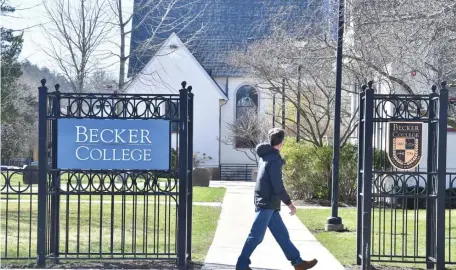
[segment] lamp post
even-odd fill
[[[331,209],[331,217],[328,218],[325,227],[325,231],[338,231],[343,229],[342,219],[338,217],[339,185],[339,168],[340,146],[340,132],[341,110],[341,99],[342,77],[343,40],[344,30],[344,10],[345,0],[339,0],[338,25],[337,53],[336,58],[336,85],[335,110],[333,136],[333,149],[332,172]]]

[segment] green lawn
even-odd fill
[[[110,203],[114,198],[114,202],[119,203],[123,201],[130,203],[134,200],[138,200],[138,197],[141,203],[143,196],[123,195],[113,195],[115,196],[107,195],[78,195],[68,195],[61,194],[61,201],[64,202],[68,201],[73,202],[80,200],[86,202],[92,202],[97,203],[101,201],[105,203]],[[221,203],[223,199],[227,188],[219,187],[215,188],[205,187],[194,187],[193,202],[206,203],[204,202],[213,203]],[[3,193],[0,197],[4,202],[7,198],[13,201],[18,199],[20,197],[16,194],[7,194]],[[35,201],[38,199],[37,195],[28,195],[24,194],[20,196],[21,201]],[[154,199],[159,200],[162,202],[169,196],[163,195],[161,196],[150,196],[151,198],[148,203],[154,203]],[[33,192],[37,192],[39,190],[35,186]]]
[[[91,252],[93,260],[97,258],[96,254],[100,252],[107,253],[132,253],[136,252],[171,253],[176,253],[176,206],[169,204],[149,204],[125,205],[117,204],[113,205],[80,203],[79,208],[77,203],[67,204],[62,200],[60,215],[60,251],[70,253]],[[37,229],[37,204],[32,204],[14,201],[2,202],[1,217],[0,256],[17,257],[35,257]],[[193,260],[203,262],[214,236],[221,209],[217,207],[201,206],[193,206]],[[218,196],[216,191],[205,197],[211,199]],[[3,249],[7,245],[7,250]]]
[[[226,192],[226,188],[222,187],[194,187],[194,191],[193,200],[195,202],[222,202]]]
[[[374,254],[390,255],[394,254],[411,256],[416,255],[425,255],[425,242],[426,238],[425,234],[426,214],[424,210],[420,210],[417,215],[413,210],[406,211],[386,209],[386,211],[377,209],[373,211],[374,219],[372,226],[373,235],[372,250]],[[348,209],[340,208],[339,215],[343,220],[347,232],[326,232],[323,230],[327,218],[331,213],[330,209],[299,209],[297,214],[299,218],[312,232],[319,241],[344,265],[356,265],[356,209]],[[456,260],[456,218],[453,209],[451,227],[452,232],[451,239],[447,239],[447,247],[451,244],[451,256],[452,260]],[[410,263],[406,264],[388,263],[381,263],[381,265],[391,265],[408,267],[412,267],[418,269],[424,269],[426,265]],[[450,215],[447,214],[447,233],[449,230],[449,223]],[[418,220],[418,227],[414,226],[416,220]],[[448,247],[447,249],[447,258],[450,256]],[[454,266],[448,269],[456,269],[456,266]],[[401,247],[404,242],[404,248]],[[417,246],[416,250],[413,245]]]
[[[83,195],[60,195],[60,251],[64,253],[91,253],[91,258],[96,260],[96,253],[161,253],[160,257],[166,258],[166,253],[176,253],[176,229],[177,225],[176,206],[177,195],[105,195]],[[27,257],[34,258],[36,254],[37,222],[37,195],[18,194],[5,194],[5,188],[0,196],[1,209],[0,214],[0,257]],[[214,236],[221,209],[220,207],[204,206],[193,206],[193,249],[192,256],[194,261],[203,262]],[[199,202],[222,203],[226,191],[224,188],[194,187],[193,202]],[[173,180],[167,188],[168,179],[159,179],[160,188],[155,187],[154,191],[177,192],[177,186]],[[10,186],[17,190],[25,190],[21,174],[15,174],[11,176]],[[0,189],[4,187],[6,175],[2,174],[0,178]],[[34,193],[38,191],[38,185],[33,185],[26,191]],[[82,187],[89,187],[87,178],[83,178]],[[144,181],[138,180],[138,187],[142,189]],[[92,186],[85,191],[97,192]],[[63,176],[62,181],[66,184],[67,178]],[[18,263],[27,263],[27,261],[14,261]],[[115,183],[119,188],[121,183]],[[114,259],[120,255],[113,255]],[[95,186],[99,183],[97,179]],[[131,186],[130,181],[127,186]]]

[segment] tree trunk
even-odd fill
[[[119,93],[123,93],[125,89],[125,78],[126,60],[127,60],[125,56],[125,36],[126,38],[125,29],[125,25],[123,20],[122,9],[123,11],[122,4],[122,0],[118,0],[118,8],[120,32],[120,56],[119,77],[119,82],[118,86],[119,90]]]

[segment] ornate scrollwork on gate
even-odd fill
[[[179,95],[156,95],[106,94],[81,94],[53,92],[48,94],[48,116],[58,118],[104,118],[127,119],[163,119],[178,120]],[[57,103],[60,108],[59,112],[55,107]]]
[[[429,96],[409,96],[405,95],[401,96],[397,95],[375,95],[374,98],[375,109],[374,112],[374,118],[383,119],[409,119],[424,120],[429,114],[428,110],[429,108]]]
[[[110,172],[104,171],[84,171],[72,170],[70,171],[61,171],[60,179],[61,183],[59,192],[64,193],[74,193],[79,194],[91,192],[116,195],[117,194],[140,193],[144,195],[148,193],[154,194],[158,193],[177,194],[177,180],[174,175],[164,174],[148,171],[141,171],[137,172],[131,171],[114,171]]]

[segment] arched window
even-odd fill
[[[257,110],[258,104],[258,94],[256,90],[253,86],[245,85],[239,88],[236,94],[236,119],[238,120],[242,118],[243,117],[248,117],[248,114],[252,112]]]
[[[249,130],[256,126],[251,124],[258,122],[256,117],[258,106],[258,93],[254,86],[247,85],[242,85],[236,93],[236,125],[239,132],[236,137],[236,148],[255,148],[255,143],[251,140],[251,136],[248,137],[244,134],[251,134],[257,132],[254,130]]]

